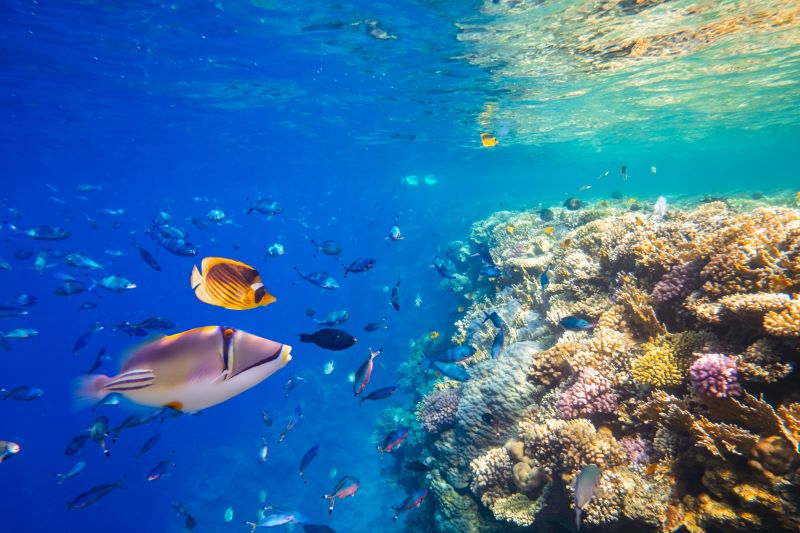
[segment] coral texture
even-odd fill
[[[738,380],[736,360],[721,354],[706,354],[693,363],[690,369],[690,378],[692,387],[697,393],[718,398],[741,395],[742,389]]]
[[[437,390],[430,393],[424,400],[418,415],[425,430],[431,433],[437,433],[443,429],[453,424],[455,420],[461,395],[461,390],[455,387],[452,387],[441,390]]]
[[[612,413],[617,405],[618,397],[614,392],[611,382],[593,368],[589,367],[580,371],[575,381],[562,394],[557,405],[559,412],[563,418],[567,419],[585,417],[600,413]]]

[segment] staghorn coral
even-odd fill
[[[642,343],[641,348],[642,354],[631,363],[631,375],[636,382],[661,387],[669,387],[681,385],[689,366],[688,360],[685,356],[681,356],[663,336],[650,342]]]
[[[738,359],[737,370],[741,378],[746,381],[769,383],[774,383],[788,376],[793,371],[794,366],[791,362],[785,361],[780,357],[780,345],[776,340],[768,338],[761,338],[750,345]]]
[[[651,293],[652,300],[657,304],[663,304],[671,301],[683,299],[699,285],[699,275],[704,265],[702,260],[694,259],[672,267],[661,279],[654,287]]]
[[[721,354],[706,354],[693,363],[689,371],[691,386],[697,393],[707,396],[719,397],[740,396],[742,389],[738,380],[737,365],[734,359]]]
[[[417,417],[421,422],[424,429],[430,433],[437,433],[453,424],[455,420],[461,395],[460,389],[456,387],[448,387],[448,388],[433,391],[425,397],[417,413]]]
[[[779,311],[771,311],[765,314],[763,321],[763,326],[766,331],[774,335],[785,337],[800,337],[800,300],[792,300],[787,302],[783,310]]]
[[[612,413],[617,406],[618,396],[614,391],[611,382],[596,370],[590,367],[579,371],[576,379],[562,394],[557,405],[560,415],[566,419],[585,417],[601,413]]]

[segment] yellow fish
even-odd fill
[[[631,205],[637,202],[637,200],[635,197],[631,197],[626,200],[626,204],[629,205]]]
[[[637,216],[636,217],[636,225],[640,227],[644,226],[644,223],[641,217]]]
[[[562,249],[566,249],[570,246],[572,241],[571,238],[567,238],[563,240],[561,244]]]
[[[481,141],[484,147],[493,147],[497,145],[499,141],[495,137],[488,133],[481,133],[480,136]]]
[[[203,259],[201,265],[202,273],[194,265],[191,277],[191,285],[198,299],[208,304],[222,307],[233,310],[245,310],[267,305],[277,300],[265,288],[257,270],[247,264],[229,259],[217,257],[208,257]]]
[[[797,192],[796,199],[797,203],[800,204],[800,192]]]
[[[556,228],[553,226],[548,226],[544,228],[543,229],[543,233],[544,233],[549,236],[552,236],[554,233]]]
[[[463,313],[465,310],[466,309],[462,306],[458,306],[457,308],[457,312],[459,313]]]
[[[114,376],[100,375],[87,376],[80,381],[79,397],[96,402],[111,393],[118,393],[136,403],[151,406],[168,406],[181,411],[195,411],[221,403],[253,387],[285,366],[291,359],[291,347],[229,327],[209,326],[193,329],[145,343],[132,352],[122,366],[120,373]]]
[[[429,334],[429,338],[432,340],[434,340],[438,338],[440,334],[439,333],[438,331],[434,331]]]
[[[509,233],[513,233],[514,229],[514,227],[510,225],[506,227],[506,231]]]

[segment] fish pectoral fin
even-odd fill
[[[111,392],[122,392],[146,388],[156,383],[156,377],[152,370],[148,369],[137,369],[120,374],[111,379],[103,388],[104,391]]]
[[[223,370],[212,382],[212,383],[217,384],[226,381],[232,377],[232,372],[229,370]]]
[[[184,406],[182,402],[178,401],[172,401],[162,405],[164,406],[162,407],[175,409],[177,411],[182,411]]]

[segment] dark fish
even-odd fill
[[[64,452],[65,455],[70,456],[75,454],[80,451],[89,439],[89,435],[84,433],[84,434],[77,435],[71,439]]]
[[[503,326],[497,329],[497,331],[491,349],[491,354],[493,359],[497,357],[503,349],[505,340],[504,330]]]
[[[400,297],[399,292],[400,280],[400,278],[392,289],[390,301],[392,306],[396,311],[400,311]]]
[[[154,257],[149,251],[144,248],[137,245],[135,241],[132,241],[131,244],[138,252],[143,261],[155,271],[161,271],[162,269],[160,265]]]
[[[443,277],[447,279],[452,279],[455,275],[455,266],[450,260],[437,255],[434,259],[434,266],[437,272]]]
[[[16,259],[21,260],[26,260],[32,257],[34,253],[32,249],[28,248],[20,248],[16,250],[14,255]]]
[[[60,227],[43,225],[44,226],[38,226],[28,229],[20,229],[13,225],[8,224],[12,231],[25,235],[35,240],[54,241],[63,240],[68,238],[72,235],[70,232]]]
[[[301,278],[315,285],[324,289],[333,290],[339,288],[339,283],[325,271],[321,271],[313,272],[307,275],[300,271],[297,267],[293,267]]]
[[[186,514],[185,528],[188,530],[193,530],[196,526],[196,519],[190,514]]]
[[[285,398],[286,396],[288,398],[290,392],[295,389],[300,381],[304,381],[304,379],[299,377],[292,373],[287,381],[284,385],[284,389],[286,392]]]
[[[341,245],[334,241],[330,240],[324,241],[320,244],[313,240],[309,241],[317,248],[317,251],[330,256],[337,256],[341,253],[342,249]]]
[[[563,328],[567,330],[574,331],[590,329],[593,327],[591,323],[584,319],[577,317],[573,316],[569,316],[561,319],[559,323]]]
[[[361,396],[361,399],[359,403],[363,403],[366,400],[380,400],[385,399],[393,395],[397,390],[399,386],[395,385],[378,389],[369,394],[365,396]]]
[[[103,330],[104,326],[98,321],[97,321],[92,329],[81,335],[74,343],[72,351],[73,355],[77,355],[81,351],[87,347],[96,333]]]
[[[554,214],[552,210],[548,208],[542,208],[539,212],[539,216],[542,221],[548,222],[553,220],[554,218]]]
[[[176,464],[170,459],[165,459],[161,461],[148,473],[147,478],[148,481],[154,481],[166,476],[168,471],[172,467]]]
[[[374,259],[366,258],[360,258],[355,260],[348,266],[344,266],[344,277],[347,277],[348,273],[360,273],[365,272],[373,268],[376,262]]]
[[[113,328],[114,331],[121,331],[125,333],[130,336],[144,337],[148,335],[148,331],[143,328],[134,326],[130,322],[126,321],[115,325]]]
[[[186,257],[192,257],[198,255],[198,250],[196,246],[188,241],[184,238],[166,237],[160,232],[156,232],[150,231],[149,234],[156,242],[171,253],[175,255]]]
[[[386,317],[383,317],[379,322],[373,322],[369,323],[364,326],[364,330],[368,332],[373,332],[381,328],[388,328],[387,321]]]
[[[462,366],[452,362],[434,361],[429,365],[447,377],[460,382],[468,381],[470,376],[467,370]]]
[[[550,282],[547,269],[545,269],[540,276],[539,280],[540,282],[541,289],[544,290],[546,289]]]
[[[53,290],[55,294],[61,296],[69,296],[80,293],[88,291],[88,287],[83,283],[77,280],[67,280]]]
[[[282,205],[276,201],[266,198],[258,198],[260,199],[255,199],[247,211],[248,215],[252,213],[253,211],[270,216],[274,216],[280,214],[283,210]]]
[[[624,165],[622,165],[620,169],[620,174],[623,179],[623,180],[627,180],[629,176],[628,175],[628,171],[626,166]]]
[[[623,195],[622,193],[618,191],[615,191],[610,194],[611,198],[617,200],[621,200],[623,199]]]
[[[403,441],[407,438],[411,428],[407,426],[402,426],[390,432],[385,438],[382,446],[377,446],[376,448],[379,452],[384,453],[390,452],[401,445]]]
[[[305,32],[328,31],[338,30],[345,27],[345,22],[335,21],[333,22],[323,22],[310,24],[302,27],[301,31]]]
[[[299,474],[303,479],[304,483],[307,481],[304,476],[305,469],[314,459],[317,455],[319,450],[319,445],[315,444],[304,454],[301,460],[299,470]]]
[[[308,307],[306,310],[306,316],[309,318],[313,318],[316,314],[316,310],[312,307]]]
[[[429,471],[430,469],[426,464],[418,460],[415,460],[405,464],[405,468],[411,471],[420,473]]]
[[[579,530],[581,523],[581,513],[586,507],[591,500],[598,485],[601,477],[601,472],[597,465],[590,464],[583,467],[576,477],[574,484],[574,505],[576,513],[576,529]]]
[[[40,388],[24,385],[15,387],[9,390],[0,388],[0,394],[2,397],[0,400],[13,399],[19,401],[32,401],[40,398],[44,395],[44,391]]]
[[[280,443],[284,440],[287,434],[295,428],[297,424],[301,421],[302,415],[301,406],[298,404],[295,409],[293,414],[280,434],[277,442]]]
[[[191,223],[198,229],[202,231],[205,231],[208,227],[208,225],[204,219],[198,217],[195,217],[191,218]]]
[[[329,515],[333,511],[335,499],[342,499],[349,496],[354,496],[360,485],[359,480],[351,476],[344,476],[337,484],[331,494],[322,496],[330,501],[329,508]]]
[[[109,435],[109,419],[105,416],[99,416],[89,429],[89,435],[92,439],[92,440],[100,445],[104,455],[108,457],[110,454],[105,440]]]
[[[273,421],[270,414],[268,410],[262,410],[262,419],[265,425],[269,427],[271,427],[273,423]]]
[[[171,329],[175,327],[175,322],[170,319],[158,316],[153,316],[146,319],[139,323],[131,326],[135,328],[151,329],[158,330],[162,330]]]
[[[134,415],[130,415],[119,425],[109,431],[112,436],[112,443],[116,443],[122,431],[128,429],[148,423],[154,419],[147,416],[141,417]]]
[[[25,293],[21,293],[16,296],[11,302],[12,303],[19,306],[31,306],[36,304],[38,300],[38,297]]]
[[[156,433],[145,441],[142,446],[140,450],[133,456],[135,457],[137,464],[142,457],[150,451],[156,446],[160,439],[161,435],[160,433]]]
[[[423,487],[416,490],[405,499],[403,503],[398,506],[394,506],[392,507],[395,512],[393,519],[396,521],[399,516],[400,512],[406,511],[418,506],[425,500],[429,493],[429,488]]]
[[[491,427],[499,438],[500,435],[500,424],[498,420],[489,412],[484,412],[481,416],[482,421]]]
[[[566,209],[573,211],[577,210],[581,208],[582,204],[581,200],[578,198],[572,197],[565,200],[564,205]]]
[[[494,265],[484,266],[479,272],[479,275],[489,278],[495,278],[502,277],[504,274],[503,270],[498,267]]]
[[[67,502],[67,509],[82,509],[93,505],[106,496],[115,489],[121,489],[125,488],[123,479],[113,484],[105,484],[96,486],[80,494],[71,501]]]
[[[478,244],[477,252],[483,261],[490,265],[494,265],[495,263],[490,253],[490,248],[484,243]]]
[[[324,349],[335,351],[344,350],[352,346],[356,343],[357,339],[348,333],[342,330],[330,328],[323,328],[311,334],[300,333],[300,338],[301,342],[312,343]]]
[[[360,395],[369,383],[374,366],[374,358],[382,352],[382,348],[376,351],[372,351],[370,347],[370,357],[360,365],[355,374],[354,378],[353,387],[354,395],[356,396]]]
[[[15,307],[5,306],[0,305],[0,318],[14,318],[26,315],[30,313],[26,310]]]

